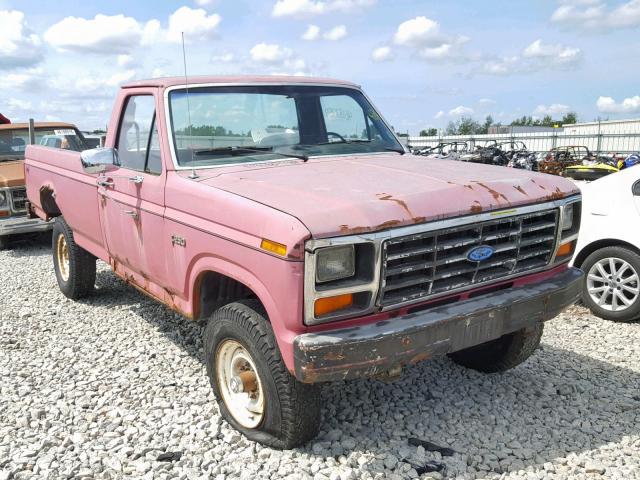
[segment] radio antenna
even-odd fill
[[[187,105],[188,121],[189,148],[191,153],[191,163],[192,169],[191,173],[188,178],[193,179],[199,178],[195,170],[194,161],[193,139],[192,136],[192,127],[190,107],[189,91],[189,87],[187,71],[186,54],[185,47],[184,32],[181,32],[182,42],[183,59],[184,73]]]

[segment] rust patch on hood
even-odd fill
[[[528,196],[528,195],[524,189],[519,185],[515,186],[514,184],[514,189],[515,189],[521,193],[522,194],[526,196]]]
[[[25,186],[24,161],[11,161],[9,162],[0,162],[0,187],[12,187]]]
[[[562,199],[566,196],[564,192],[562,192],[560,188],[556,187],[555,191],[552,192],[544,198],[551,201],[554,200],[558,200]]]
[[[507,203],[510,203],[506,196],[483,183],[481,182],[476,181],[475,183],[481,187],[487,190],[500,205],[502,199],[504,201]]]
[[[482,206],[479,201],[476,200],[472,206],[471,205],[470,211],[471,213],[476,214],[481,213],[483,210]]]

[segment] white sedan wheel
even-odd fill
[[[593,302],[603,309],[614,312],[622,312],[636,303],[640,294],[639,274],[630,263],[620,258],[610,257],[597,261],[591,268],[587,274],[587,290]]]

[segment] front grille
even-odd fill
[[[410,302],[464,288],[478,285],[512,275],[544,267],[551,261],[555,244],[558,216],[558,209],[540,211],[461,226],[426,232],[390,239],[383,243],[382,281],[380,301],[383,307]],[[468,260],[467,256],[471,249],[486,245],[491,246],[495,253],[486,261],[474,262]]]
[[[26,188],[22,187],[14,188],[14,189],[10,190],[11,194],[11,203],[13,212],[18,213],[26,211],[26,203],[27,199]]]

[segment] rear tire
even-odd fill
[[[203,339],[207,372],[222,415],[227,422],[250,440],[278,449],[289,449],[303,445],[318,434],[320,422],[320,391],[318,386],[300,383],[288,371],[283,361],[271,327],[261,304],[253,299],[225,305],[214,312],[204,330]]]
[[[511,369],[527,360],[539,346],[543,332],[543,323],[537,323],[535,326],[504,335],[497,339],[450,354],[450,358],[456,363],[468,368],[474,369],[484,373],[491,373],[502,372]]]
[[[9,236],[5,235],[1,236],[0,237],[0,251],[5,250],[8,248],[9,242]]]
[[[590,309],[593,314],[604,319],[620,322],[628,322],[640,318],[640,255],[630,249],[616,246],[599,249],[588,256],[580,267],[585,273],[582,292],[582,300],[585,306]],[[617,274],[610,279],[612,261]],[[616,310],[613,310],[613,298],[616,294]],[[625,300],[631,304],[626,305]],[[601,277],[602,281],[598,281]],[[620,296],[624,296],[623,300]]]
[[[52,249],[55,273],[60,290],[68,298],[75,300],[85,297],[94,290],[96,276],[96,258],[88,252],[80,247],[75,243],[72,230],[62,217],[57,217],[53,226]]]

